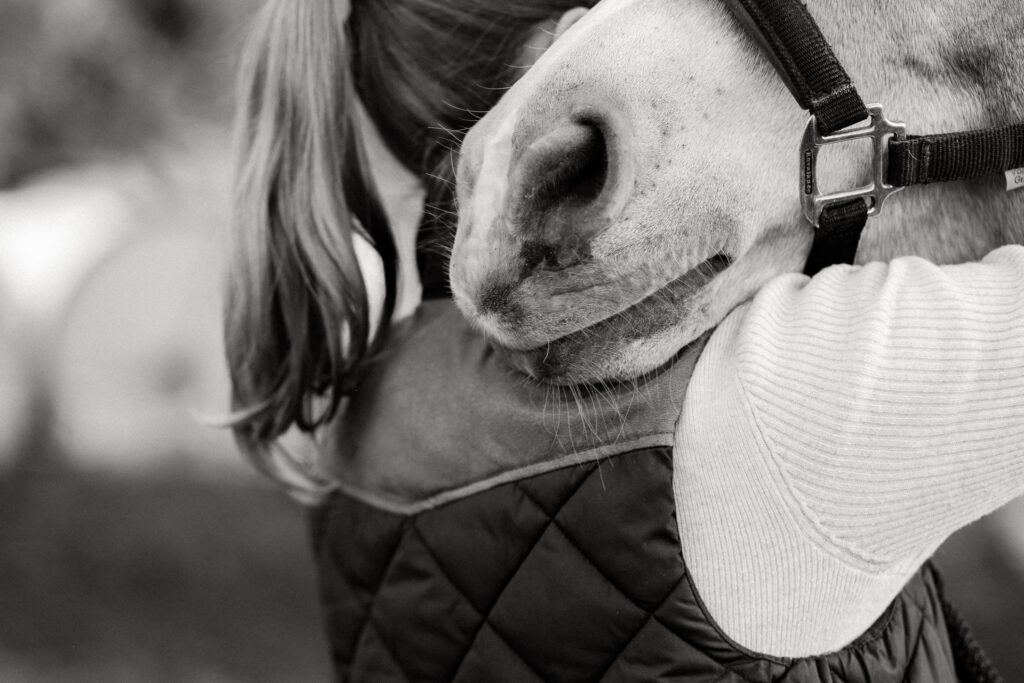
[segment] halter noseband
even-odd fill
[[[742,24],[760,41],[801,107],[811,114],[801,146],[801,193],[804,216],[817,230],[804,271],[810,276],[831,264],[852,263],[867,219],[880,212],[887,197],[911,185],[953,181],[1024,168],[1024,124],[931,136],[907,136],[905,125],[886,120],[881,104],[866,106],[801,0],[725,0]],[[816,162],[820,146],[862,138],[871,139],[873,150],[872,184],[832,194],[822,194],[817,187]],[[866,126],[850,127],[868,119]]]

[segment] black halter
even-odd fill
[[[869,217],[879,213],[887,196],[911,185],[960,180],[1024,167],[1024,124],[932,136],[907,136],[904,124],[887,121],[880,105],[866,106],[801,0],[726,0],[740,21],[759,39],[802,108],[812,113],[801,147],[801,194],[805,218],[818,229],[804,271],[811,275],[832,264],[853,262],[861,234]],[[825,195],[818,191],[816,176],[816,159],[820,146],[860,138],[872,139],[874,150],[872,183],[866,187]],[[866,126],[849,127],[870,119]]]

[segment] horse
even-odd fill
[[[709,330],[774,276],[803,269],[814,231],[800,214],[798,147],[807,121],[763,51],[718,0],[604,0],[568,31],[466,136],[457,168],[459,216],[450,274],[454,297],[463,314],[521,370],[546,383],[570,385],[637,378],[669,362],[677,352]],[[968,11],[956,1],[853,4],[835,0],[811,0],[809,9],[865,99],[884,102],[888,117],[907,122],[909,133],[936,133],[1016,123],[1024,112],[1024,15],[1017,0],[981,0]],[[858,246],[857,264],[915,254],[942,265],[976,260],[998,246],[1024,241],[1024,192],[1005,192],[999,175],[959,183],[911,188],[888,201],[885,212],[871,220]],[[871,163],[850,144],[822,159],[821,186],[844,188],[859,185]]]
[[[457,173],[458,223],[450,270],[451,290],[464,316],[512,366],[545,385],[563,388],[639,385],[678,358],[691,358],[703,338],[724,322],[728,334],[728,314],[782,274],[803,271],[815,233],[801,209],[802,161],[799,151],[807,120],[768,57],[726,4],[716,0],[604,0],[564,34],[465,137]],[[753,651],[794,657],[835,649],[868,629],[927,554],[924,546],[895,560],[862,554],[860,542],[823,541],[803,505],[809,494],[781,475],[780,454],[754,436],[738,450],[716,450],[693,416],[705,408],[744,418],[700,372],[707,350],[694,372],[705,392],[686,404],[676,425],[674,470],[681,544],[697,588],[725,633]],[[966,12],[954,1],[850,4],[836,0],[811,0],[809,10],[862,95],[884,104],[887,118],[906,122],[910,134],[946,133],[1018,123],[1024,108],[1024,15],[1017,0],[982,0]],[[1024,192],[1006,192],[999,175],[957,183],[909,188],[889,200],[860,237],[855,264],[915,255],[941,265],[979,260],[998,246],[1024,242]],[[861,186],[875,160],[851,144],[827,148],[819,160],[818,184],[826,191]],[[831,446],[807,468],[822,463],[824,481],[868,487],[889,484],[854,456],[849,470],[827,469],[850,454],[836,440],[849,435],[831,431]],[[993,510],[1007,497],[987,496],[977,514]],[[924,494],[912,487],[897,492],[909,506]],[[757,502],[765,491],[778,493],[770,513]],[[851,503],[865,520],[878,510]],[[808,632],[793,638],[787,626],[797,623]]]

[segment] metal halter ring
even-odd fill
[[[905,138],[905,124],[892,122],[885,118],[880,104],[872,104],[867,107],[870,115],[870,123],[863,127],[847,129],[828,135],[823,135],[819,132],[816,118],[811,115],[800,148],[802,166],[801,195],[804,215],[811,224],[818,228],[822,211],[830,204],[856,198],[864,198],[868,205],[868,216],[878,215],[887,197],[903,189],[886,183],[889,140],[894,136]],[[820,146],[869,137],[873,141],[872,184],[855,189],[827,194],[822,194],[818,191],[816,170],[818,153]]]

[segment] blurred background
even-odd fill
[[[237,51],[248,18],[260,0],[0,0],[0,681],[316,681],[329,679],[303,510],[246,469],[226,433],[203,425],[226,410],[228,390],[220,337],[219,263],[228,211],[230,93]],[[1024,502],[962,532],[938,553],[952,592],[1008,680],[1024,680]]]
[[[228,388],[220,337],[220,242],[228,215],[231,94],[238,45],[258,0],[0,0],[0,681],[317,681],[329,679],[304,511],[245,468],[227,433],[203,425],[226,412]]]

